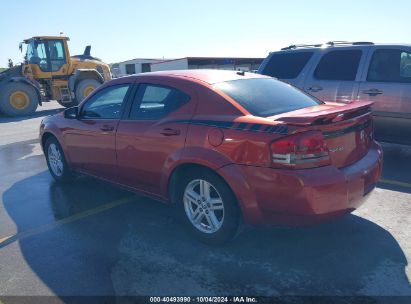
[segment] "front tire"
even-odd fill
[[[8,116],[24,116],[33,114],[36,110],[39,103],[39,99],[35,89],[29,85],[24,83],[16,82],[10,82],[0,87],[0,112]]]
[[[219,245],[225,243],[234,237],[238,229],[240,214],[236,200],[231,190],[222,178],[212,172],[205,169],[194,169],[188,171],[179,182],[180,186],[177,194],[178,202],[181,202],[181,212],[190,231],[202,242],[213,245]]]
[[[63,183],[72,181],[74,177],[68,165],[62,148],[56,138],[50,137],[46,142],[44,146],[44,150],[48,167],[51,175],[57,182],[61,182]]]

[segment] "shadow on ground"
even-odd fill
[[[53,115],[58,113],[64,110],[66,108],[49,109],[45,110],[41,110],[41,107],[39,111],[39,108],[34,114],[26,116],[10,117],[0,113],[0,117],[1,121],[0,123],[16,122],[39,117]]]
[[[384,156],[384,160],[382,176],[382,181],[379,182],[378,187],[384,189],[401,192],[407,193],[411,193],[411,174],[408,173],[411,172],[411,145],[404,145],[387,143],[381,143],[383,148]],[[384,180],[388,180],[388,182],[384,182]]]
[[[102,182],[87,178],[81,178],[69,185],[56,185],[45,171],[12,185],[3,195],[5,209],[21,232],[97,208],[125,197],[133,197],[131,202],[19,239],[19,246],[27,264],[52,292],[60,296],[71,295],[265,295],[411,295],[411,289],[404,272],[407,261],[399,245],[390,233],[374,223],[360,217],[349,215],[338,220],[321,225],[303,228],[284,229],[261,227],[246,227],[233,242],[221,247],[210,247],[199,243],[187,234],[174,208],[129,193]]]
[[[392,191],[407,193],[411,194],[411,189],[410,185],[404,186],[387,183],[380,181],[377,185],[378,188],[384,189]]]

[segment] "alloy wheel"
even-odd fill
[[[62,158],[62,155],[59,148],[55,143],[51,143],[48,148],[48,161],[51,169],[54,174],[59,177],[63,175],[64,166]]]
[[[202,179],[194,179],[186,186],[183,197],[185,213],[193,226],[200,231],[206,233],[215,233],[222,227],[224,220],[224,204],[221,196],[213,185],[207,181]]]

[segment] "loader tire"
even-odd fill
[[[77,85],[75,90],[75,94],[77,102],[79,103],[85,99],[88,95],[101,85],[101,83],[94,79],[89,78],[91,79],[85,79],[80,81]]]
[[[59,100],[56,101],[62,106],[68,108],[76,106],[80,105],[78,104],[80,103],[76,100],[72,101],[68,103],[64,103]]]
[[[39,103],[39,98],[35,89],[29,85],[24,83],[15,82],[11,82],[0,86],[0,112],[8,116],[27,116],[33,114],[36,110]]]

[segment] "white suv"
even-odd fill
[[[354,42],[334,41],[323,44],[307,45],[294,45],[284,48],[279,51],[270,53],[259,68],[258,73],[275,77],[287,82],[324,101],[333,101],[345,103],[358,100],[375,102],[373,107],[375,126],[375,135],[377,139],[407,144],[411,144],[411,45],[401,45],[377,44],[370,42]]]

